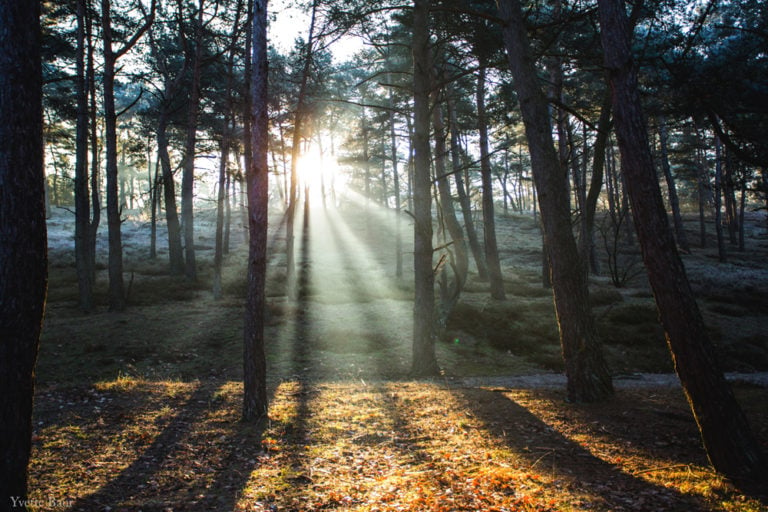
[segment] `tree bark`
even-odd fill
[[[499,0],[498,4],[503,23],[503,35],[528,140],[533,176],[537,189],[543,229],[550,261],[550,270],[567,378],[567,393],[570,401],[591,402],[605,399],[613,393],[611,377],[604,359],[601,345],[590,308],[587,277],[581,262],[572,230],[568,196],[568,179],[566,170],[560,166],[551,133],[547,100],[537,80],[536,68],[523,20],[522,9],[518,0]]]
[[[27,471],[31,447],[34,376],[44,309],[47,281],[47,262],[43,149],[40,1],[6,0],[0,3],[0,141],[0,275],[0,394],[0,509],[12,510],[11,497],[27,499]]]
[[[430,0],[414,0],[412,44],[413,60],[414,123],[413,142],[414,161],[413,184],[414,250],[415,294],[414,306],[412,372],[416,376],[426,376],[438,374],[439,370],[435,354],[434,337],[434,277],[432,265],[433,250],[432,245],[431,181],[430,165],[431,159],[429,135],[430,129],[430,107],[429,103],[431,79],[431,61],[429,41],[429,14]]]
[[[106,151],[106,189],[108,236],[108,269],[109,283],[108,296],[109,310],[114,311],[123,311],[126,306],[126,301],[123,274],[123,263],[121,225],[121,212],[119,206],[117,151],[117,135],[116,130],[117,118],[115,106],[114,89],[116,56],[112,46],[111,13],[111,0],[102,0],[102,22],[103,56],[104,61],[102,81],[103,87],[104,131],[104,143]]]
[[[631,53],[631,35],[628,28],[623,0],[598,0],[602,44],[612,89],[617,136],[635,223],[645,264],[677,372],[700,430],[708,456],[715,469],[738,483],[766,483],[768,462],[720,369],[706,328],[689,283],[670,230],[652,160],[645,121],[643,117],[637,83],[637,72]]]
[[[268,404],[266,382],[266,360],[264,348],[264,328],[268,210],[268,143],[269,139],[267,82],[268,78],[267,51],[267,0],[253,0],[252,8],[253,14],[251,34],[252,47],[250,83],[250,128],[246,133],[250,140],[251,158],[248,159],[247,177],[249,244],[248,271],[248,289],[244,325],[244,389],[243,420],[256,421],[267,416]]]
[[[94,262],[89,250],[91,246],[89,239],[92,233],[91,224],[88,165],[88,101],[85,60],[86,54],[86,16],[87,4],[86,0],[78,0],[76,8],[77,23],[76,44],[76,73],[75,77],[76,99],[75,175],[74,185],[75,205],[75,256],[78,281],[79,301],[80,308],[85,312],[90,312],[93,308],[93,290]]]

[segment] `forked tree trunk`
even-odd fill
[[[463,178],[463,172],[461,168],[461,150],[459,144],[458,122],[457,122],[454,102],[449,94],[446,104],[449,111],[449,123],[451,156],[452,168],[458,197],[469,245],[473,255],[478,273],[478,279],[484,281],[488,279],[488,272],[484,252],[479,241],[472,214],[470,201]]]
[[[529,145],[533,175],[538,194],[543,229],[550,260],[550,270],[567,378],[568,398],[573,401],[592,402],[605,399],[613,393],[611,377],[606,364],[590,307],[587,277],[581,262],[572,230],[568,196],[568,175],[559,163],[550,128],[548,104],[537,78],[536,68],[523,20],[522,8],[518,0],[499,0],[498,4],[503,23],[503,36],[516,89]]]
[[[632,58],[630,33],[628,28],[623,0],[598,0],[602,43],[605,55],[605,63],[610,75],[616,123],[616,131],[634,218],[645,264],[677,372],[700,430],[708,456],[715,469],[738,483],[746,484],[761,483],[765,486],[768,473],[768,461],[760,446],[721,371],[669,227],[657,178],[655,173],[637,85],[637,72]]]
[[[431,157],[429,136],[430,128],[430,107],[429,103],[431,79],[431,63],[429,41],[429,0],[414,0],[412,44],[413,52],[414,119],[413,146],[414,159],[413,188],[415,299],[414,304],[412,372],[416,376],[426,376],[438,374],[439,370],[435,354],[434,337],[434,277],[432,265],[432,247],[431,178],[430,165]]]
[[[0,302],[2,309],[0,316],[0,501],[0,509],[15,510],[11,497],[24,501],[27,497],[27,468],[30,459],[35,368],[45,302],[47,275],[47,263],[43,150],[40,2],[27,0],[6,0],[0,3],[0,141],[0,272]]]
[[[248,106],[251,119],[247,123],[246,137],[250,139],[245,145],[251,156],[246,158],[248,166],[246,170],[248,201],[249,251],[248,264],[248,288],[244,324],[244,389],[243,420],[256,421],[267,416],[268,404],[266,382],[266,360],[264,346],[264,328],[268,210],[268,150],[269,130],[268,126],[267,61],[267,0],[253,0],[252,9],[253,13],[251,34],[247,35],[253,46],[248,82],[250,86]]]

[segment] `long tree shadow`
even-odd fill
[[[580,444],[569,439],[546,423],[527,408],[506,395],[495,391],[480,389],[460,389],[455,392],[478,419],[483,421],[488,431],[514,452],[521,455],[532,468],[536,467],[543,471],[562,476],[569,488],[575,488],[594,497],[591,507],[606,510],[655,511],[664,510],[709,510],[706,502],[697,496],[687,495],[622,471],[620,467],[594,455],[587,444]],[[589,429],[589,423],[584,423],[585,430]]]

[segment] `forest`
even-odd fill
[[[0,0],[0,510],[74,511],[768,511],[768,4],[760,0],[385,0]]]

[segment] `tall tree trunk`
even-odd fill
[[[633,214],[649,279],[657,302],[660,317],[679,377],[699,427],[707,453],[714,468],[737,482],[764,482],[768,470],[768,462],[733,395],[722,373],[670,231],[658,182],[655,173],[637,85],[637,71],[632,58],[630,34],[627,23],[624,2],[620,0],[598,0],[602,43],[612,88],[617,134]]]
[[[429,38],[429,12],[430,0],[414,0],[412,44],[413,52],[414,127],[413,140],[414,163],[413,182],[414,253],[415,290],[413,336],[412,373],[417,376],[436,375],[439,371],[435,354],[434,335],[434,277],[432,265],[432,235],[431,190],[430,115],[431,60]]]
[[[92,218],[88,239],[89,247],[87,248],[88,264],[91,271],[91,282],[96,283],[96,247],[97,233],[101,218],[101,198],[100,147],[98,134],[96,88],[94,59],[93,28],[92,16],[86,11],[86,35],[87,43],[86,66],[86,79],[89,91],[89,105],[91,165],[90,181],[91,185],[91,196]]]
[[[449,111],[451,159],[452,163],[452,168],[458,197],[468,241],[476,266],[478,273],[478,278],[483,281],[488,280],[488,271],[486,263],[484,251],[479,241],[472,214],[471,205],[464,181],[461,160],[461,149],[459,143],[459,138],[458,125],[454,101],[449,93],[447,101],[447,107]]]
[[[591,182],[586,198],[585,211],[585,235],[582,241],[581,252],[583,258],[589,258],[591,272],[599,275],[599,264],[595,249],[594,238],[594,230],[597,202],[603,187],[606,153],[606,146],[608,141],[611,121],[611,102],[610,91],[606,90],[603,100],[595,138]]]
[[[395,253],[396,261],[396,277],[399,279],[403,277],[403,254],[401,224],[401,202],[400,183],[398,166],[397,143],[395,120],[394,101],[392,88],[390,88],[388,99],[389,103],[390,155],[392,161],[393,183],[395,198],[395,215],[396,223],[395,227],[396,233]]]
[[[505,296],[503,278],[501,270],[496,236],[493,191],[493,183],[489,149],[487,119],[485,103],[485,82],[486,72],[484,59],[481,59],[478,73],[476,95],[477,117],[479,137],[481,172],[485,258],[488,270],[490,287],[490,294],[493,299],[504,300]]]
[[[108,235],[108,265],[109,287],[108,294],[109,310],[114,311],[121,311],[125,309],[126,301],[123,274],[123,261],[121,227],[121,212],[119,206],[117,148],[117,136],[116,129],[117,117],[115,107],[114,89],[116,56],[112,46],[111,13],[111,0],[102,0],[103,71],[102,81],[103,89],[104,125],[105,126],[104,143],[106,150],[106,188]]]
[[[251,33],[248,38],[252,42],[251,73],[249,77],[250,118],[249,129],[246,134],[250,141],[247,145],[251,153],[247,169],[249,245],[248,272],[248,289],[244,333],[244,391],[243,420],[254,421],[266,417],[268,406],[266,383],[266,360],[264,346],[264,328],[268,210],[268,143],[269,139],[267,79],[267,0],[252,0],[253,17]]]
[[[109,251],[108,273],[109,277],[109,308],[113,311],[122,311],[127,307],[123,277],[123,261],[121,231],[121,213],[119,205],[118,186],[117,139],[117,118],[114,95],[115,67],[117,60],[131,49],[154,21],[155,7],[155,0],[152,1],[151,10],[144,23],[118,50],[114,50],[112,45],[111,10],[111,0],[101,0],[103,54],[104,59],[102,81],[105,131],[104,140],[106,152],[107,204]]]
[[[170,275],[180,275],[184,273],[184,256],[183,252],[181,228],[178,214],[175,187],[175,182],[168,151],[167,126],[168,121],[167,112],[163,110],[159,117],[156,130],[158,149],[158,157],[162,171],[163,189],[168,240]]]
[[[186,133],[184,149],[181,190],[181,211],[184,240],[184,273],[187,278],[193,281],[197,279],[194,227],[194,182],[197,130],[201,88],[202,61],[204,0],[199,0],[197,18],[195,25],[195,45],[192,69],[192,76],[190,96],[188,104]]]
[[[222,295],[222,274],[223,248],[224,214],[226,197],[225,193],[226,181],[226,175],[229,152],[229,134],[223,134],[220,143],[220,160],[218,181],[217,208],[215,236],[214,263],[213,290],[213,295],[214,299],[220,299]],[[225,125],[230,124],[227,118]],[[229,125],[224,129],[229,131]]]
[[[672,211],[676,241],[680,249],[685,252],[690,252],[690,248],[683,224],[675,181],[671,171],[668,154],[668,136],[665,116],[659,116],[657,120],[658,124],[661,159],[661,163],[667,186],[670,204],[670,207]]]
[[[47,286],[47,262],[43,149],[40,2],[27,0],[7,0],[0,3],[0,141],[0,277],[0,302],[2,309],[0,316],[0,497],[3,511],[15,509],[11,496],[23,501],[27,499],[27,471],[31,448],[34,378]]]
[[[89,254],[91,230],[91,221],[88,166],[88,101],[85,58],[86,54],[86,28],[87,4],[86,0],[78,0],[76,9],[77,15],[76,81],[76,107],[75,176],[74,185],[75,207],[75,257],[78,280],[79,302],[80,308],[87,313],[93,309],[93,262]]]
[[[549,255],[554,298],[566,371],[568,398],[573,401],[591,402],[605,399],[613,393],[612,383],[590,308],[588,283],[572,231],[568,195],[567,173],[560,167],[550,128],[547,100],[537,80],[536,68],[523,20],[522,9],[518,0],[499,0],[498,5],[503,21],[503,35],[528,140],[533,174],[537,189],[543,229]]]
[[[312,64],[317,5],[317,0],[313,0],[309,32],[306,49],[294,120],[294,126],[291,153],[291,162],[290,185],[286,218],[286,239],[287,273],[286,280],[287,294],[291,299],[296,299],[298,295],[295,259],[295,220],[298,198],[298,162],[301,152],[301,141],[304,136],[305,106],[309,76]]]
[[[445,130],[442,110],[439,97],[436,97],[432,112],[434,132],[434,154],[435,171],[440,203],[440,209],[443,222],[449,233],[451,246],[447,249],[451,251],[450,264],[443,267],[445,272],[449,266],[453,272],[453,279],[441,295],[438,316],[436,320],[437,326],[441,331],[445,329],[450,314],[456,305],[466,282],[468,270],[468,253],[463,229],[457,219],[450,188],[449,175],[446,171],[445,161],[447,154],[445,139]]]

